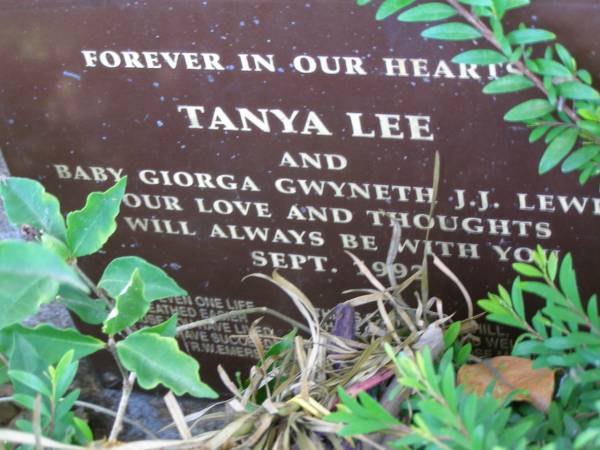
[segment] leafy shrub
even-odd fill
[[[117,258],[110,262],[97,284],[90,280],[78,267],[78,259],[99,251],[116,229],[116,221],[127,180],[123,178],[107,191],[89,194],[84,208],[68,213],[65,220],[61,213],[59,201],[34,180],[19,178],[7,178],[0,183],[0,194],[9,220],[16,226],[27,227],[31,241],[0,241],[0,303],[3,313],[0,317],[0,383],[11,381],[14,392],[13,399],[32,411],[37,403],[41,417],[41,431],[44,435],[66,442],[88,442],[92,435],[83,421],[74,416],[70,410],[79,395],[77,389],[64,396],[76,373],[79,359],[102,350],[109,350],[123,376],[124,392],[110,440],[117,439],[129,395],[136,381],[143,389],[151,389],[160,384],[178,395],[189,394],[198,397],[214,398],[217,394],[199,379],[199,362],[179,349],[176,339],[177,317],[173,316],[162,324],[133,331],[133,327],[147,314],[153,301],[187,294],[160,268],[136,256]],[[94,325],[102,325],[103,339],[85,335],[74,329],[60,329],[48,324],[31,327],[20,325],[24,319],[37,312],[40,306],[51,301],[60,302],[84,322]],[[16,426],[26,431],[32,431],[32,423],[21,421]],[[41,401],[36,400],[36,392],[41,394]]]
[[[428,349],[415,353],[404,351],[397,355],[388,345],[386,350],[395,367],[399,388],[394,395],[405,397],[404,413],[398,418],[393,417],[373,398],[364,393],[359,396],[360,403],[341,391],[338,411],[328,416],[328,420],[345,424],[339,434],[349,437],[378,431],[394,438],[389,441],[396,448],[466,449],[595,449],[600,447],[600,321],[596,295],[592,296],[583,307],[570,254],[560,261],[556,253],[547,254],[539,247],[534,254],[534,264],[515,263],[513,268],[522,276],[515,279],[510,292],[500,285],[497,294],[491,292],[487,298],[479,301],[479,306],[488,312],[487,320],[524,330],[511,353],[516,356],[533,358],[533,369],[549,368],[554,370],[559,379],[558,388],[547,408],[541,408],[534,403],[514,403],[520,390],[506,381],[502,370],[489,369],[494,381],[483,394],[475,394],[470,383],[457,384],[456,372],[463,361],[456,362],[456,343],[446,351],[438,363]],[[528,294],[543,299],[544,305],[529,321],[523,305]],[[513,392],[507,396],[496,394],[493,383],[503,384]],[[526,376],[536,376],[531,370]]]
[[[592,85],[592,77],[589,71],[579,68],[576,61],[566,47],[559,43],[546,46],[541,53],[537,50],[544,44],[555,40],[555,34],[547,30],[520,25],[515,30],[506,30],[502,20],[509,11],[528,6],[531,0],[446,0],[442,2],[421,2],[415,6],[416,0],[382,0],[376,11],[376,20],[384,20],[396,15],[399,22],[445,22],[427,27],[422,33],[423,38],[448,41],[485,41],[488,47],[468,50],[455,56],[452,62],[478,65],[503,64],[512,64],[516,72],[491,81],[484,87],[483,92],[490,95],[504,94],[534,89],[541,95],[516,105],[505,114],[504,119],[509,122],[521,122],[531,128],[530,143],[544,138],[547,147],[540,160],[538,169],[539,175],[544,174],[559,166],[564,173],[579,171],[579,182],[584,185],[590,178],[600,174],[600,94]],[[378,0],[355,0],[360,7]]]

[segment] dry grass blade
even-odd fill
[[[233,395],[239,399],[243,398],[242,394],[237,387],[230,378],[226,372],[220,364],[217,368],[218,373],[222,381],[225,386]]]
[[[435,266],[447,276],[450,280],[454,282],[461,292],[464,298],[467,305],[468,311],[468,318],[471,319],[474,314],[474,309],[472,300],[468,292],[463,284],[455,274],[434,254],[432,254]]]
[[[439,187],[440,173],[440,156],[437,150],[435,154],[432,188],[431,204],[429,214],[429,220],[433,217],[436,205]],[[421,298],[425,299],[429,298],[428,269],[427,252],[424,252],[423,256],[422,265],[421,290]],[[431,230],[428,226],[425,236],[425,241],[429,240]]]
[[[182,439],[191,439],[192,435],[190,430],[185,420],[185,417],[178,402],[176,398],[170,390],[164,397],[164,401],[179,433]]]
[[[251,447],[255,445],[263,436],[265,432],[269,429],[274,419],[274,415],[268,413],[262,415],[257,422],[255,431],[244,441],[244,447]]]
[[[263,318],[259,318],[252,322],[248,332],[248,336],[253,343],[256,349],[258,354],[259,360],[263,360],[264,358],[265,350],[262,342],[256,328],[262,319]]]
[[[35,398],[33,413],[33,419],[32,423],[33,427],[32,426],[35,437],[35,446],[36,450],[43,450],[42,441],[41,413],[42,402],[42,398],[40,393],[38,393]]]
[[[393,226],[392,235],[390,242],[386,259],[386,265],[388,278],[390,286],[394,286],[398,285],[393,265],[398,253],[398,250],[401,239],[401,228],[399,222],[392,217],[391,217]]]
[[[248,414],[244,414],[227,425],[208,441],[205,444],[206,448],[213,450],[217,450],[220,449],[228,443],[231,445],[236,438],[240,438],[252,430],[254,416],[259,412],[257,411]]]
[[[28,433],[4,428],[0,428],[0,441],[9,443],[32,446],[38,445],[38,437],[32,433]],[[39,438],[39,442],[42,446],[42,448],[52,448],[62,450],[82,450],[86,448],[84,447],[74,445],[66,444],[41,436]]]
[[[375,288],[384,294],[387,299],[393,302],[397,301],[388,291],[381,283],[372,273],[362,260],[361,260],[349,251],[344,252],[349,255],[360,271],[369,281]],[[399,314],[402,319],[412,332],[418,331],[413,322],[409,316],[404,311],[400,309]]]

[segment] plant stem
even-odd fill
[[[93,292],[97,297],[105,302],[110,309],[114,306],[114,302],[92,281],[82,270],[76,263],[73,266],[77,273],[83,280],[86,284]]]
[[[124,378],[120,402],[117,410],[115,420],[108,440],[109,444],[114,443],[117,441],[118,436],[122,429],[122,425],[124,420],[126,411],[130,396],[134,386],[136,377],[135,373],[130,373],[129,376]]]
[[[217,315],[213,317],[185,324],[177,327],[177,335],[192,329],[214,324],[219,321],[226,320],[242,315],[253,314],[267,314],[275,317],[305,332],[310,333],[310,330],[306,326],[295,320],[267,307],[256,307],[239,310],[236,310]]]
[[[116,350],[116,344],[113,337],[111,336],[108,341],[107,346],[109,351],[113,357],[121,375],[123,379],[127,379],[127,373],[123,366],[122,365],[118,357]]]

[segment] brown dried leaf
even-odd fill
[[[486,360],[482,363],[462,366],[458,371],[457,382],[464,385],[467,392],[473,392],[481,396],[493,381],[497,382],[492,393],[497,399],[503,399],[514,390],[519,389],[527,391],[527,395],[518,393],[513,399],[517,401],[525,401],[531,403],[542,412],[547,412],[553,396],[555,386],[554,371],[550,369],[533,369],[531,360],[523,358],[510,356],[500,356]]]

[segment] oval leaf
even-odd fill
[[[477,49],[464,52],[456,56],[452,60],[452,62],[457,63],[484,65],[499,64],[507,62],[507,58],[503,55],[493,50],[483,49]]]
[[[563,83],[558,86],[559,95],[573,100],[600,100],[600,93],[592,87],[582,83],[573,81]]]
[[[169,297],[188,295],[185,290],[178,286],[176,282],[160,268],[138,257],[129,256],[115,259],[107,266],[102,276],[98,286],[106,290],[112,297],[116,298],[128,284],[134,271],[138,270],[142,281],[144,285],[144,295],[147,302]]]
[[[0,308],[2,312],[0,316],[0,329],[18,322],[35,313],[41,304],[51,301],[56,294],[61,283],[66,284],[87,291],[86,287],[71,267],[55,254],[38,244],[32,242],[12,241],[2,241],[0,245]]]
[[[426,38],[455,41],[479,39],[481,35],[479,31],[470,25],[458,22],[450,22],[431,27],[423,31],[421,35]]]
[[[544,153],[540,162],[538,171],[540,175],[546,173],[559,164],[562,159],[569,153],[574,146],[578,138],[578,130],[573,128],[567,128],[551,142]]]
[[[175,337],[177,333],[177,314],[173,314],[170,318],[163,322],[153,326],[144,328],[139,332],[150,333],[155,333],[167,337]]]
[[[524,76],[515,74],[510,74],[492,81],[485,86],[483,90],[484,94],[495,94],[508,93],[520,91],[533,87],[534,84],[531,80]]]
[[[398,20],[404,22],[431,22],[439,20],[442,20],[456,16],[457,14],[456,10],[447,4],[439,2],[432,2],[430,3],[425,3],[414,7],[404,12],[398,16]]]
[[[141,279],[138,269],[135,269],[128,284],[116,298],[116,305],[104,323],[103,328],[103,332],[109,335],[113,335],[120,332],[136,323],[139,320],[144,317],[150,308],[150,302],[147,302],[144,297],[144,285]]]
[[[74,256],[78,257],[91,254],[99,250],[106,242],[116,229],[115,219],[119,212],[121,201],[125,191],[127,177],[124,177],[108,190],[104,192],[95,192],[90,194],[83,209],[69,213],[67,217],[67,243]]]
[[[524,102],[514,107],[504,115],[504,120],[511,122],[529,121],[543,116],[555,110],[554,105],[544,99],[532,99]]]
[[[535,59],[535,72],[545,76],[558,77],[566,77],[570,78],[572,75],[569,69],[556,61],[543,59]]]
[[[72,328],[63,329],[57,328],[47,324],[41,324],[34,328],[31,328],[20,325],[15,325],[3,331],[9,335],[17,336],[35,350],[38,356],[44,360],[48,365],[57,363],[68,351],[73,350],[74,354],[72,358],[79,359],[94,353],[104,348],[106,343],[92,336],[84,335]]]
[[[179,350],[177,343],[174,338],[161,336],[155,333],[138,332],[117,343],[117,354],[124,367],[137,375],[138,383],[145,389],[153,389],[159,384],[164,385],[178,395],[188,393],[196,397],[207,398],[217,398],[218,396],[214,390],[200,380],[198,362],[190,356]]]
[[[78,316],[80,319],[89,324],[96,325],[102,323],[108,315],[107,305],[103,301],[93,299],[80,290],[64,285],[59,288],[58,295],[56,299],[58,303],[63,305]]]
[[[459,0],[460,3],[466,4],[472,6],[479,6],[488,7],[492,6],[492,0]]]
[[[0,197],[2,198],[7,216],[11,223],[18,226],[29,225],[64,241],[66,236],[64,219],[60,212],[60,205],[56,197],[46,192],[43,186],[37,181],[24,178],[10,177],[0,182]]]
[[[537,268],[531,265],[523,263],[513,263],[513,269],[520,274],[529,277],[539,278],[543,278],[544,274]]]
[[[399,11],[403,8],[413,3],[416,0],[385,0],[379,7],[375,16],[376,20],[383,20],[394,14]]]
[[[514,45],[527,45],[546,41],[553,40],[557,37],[554,33],[541,29],[528,28],[526,29],[521,29],[515,30],[511,32],[507,35],[510,43]]]
[[[563,163],[561,167],[561,172],[566,173],[571,172],[580,168],[599,154],[600,154],[600,146],[594,145],[589,145],[580,148],[571,154]]]

